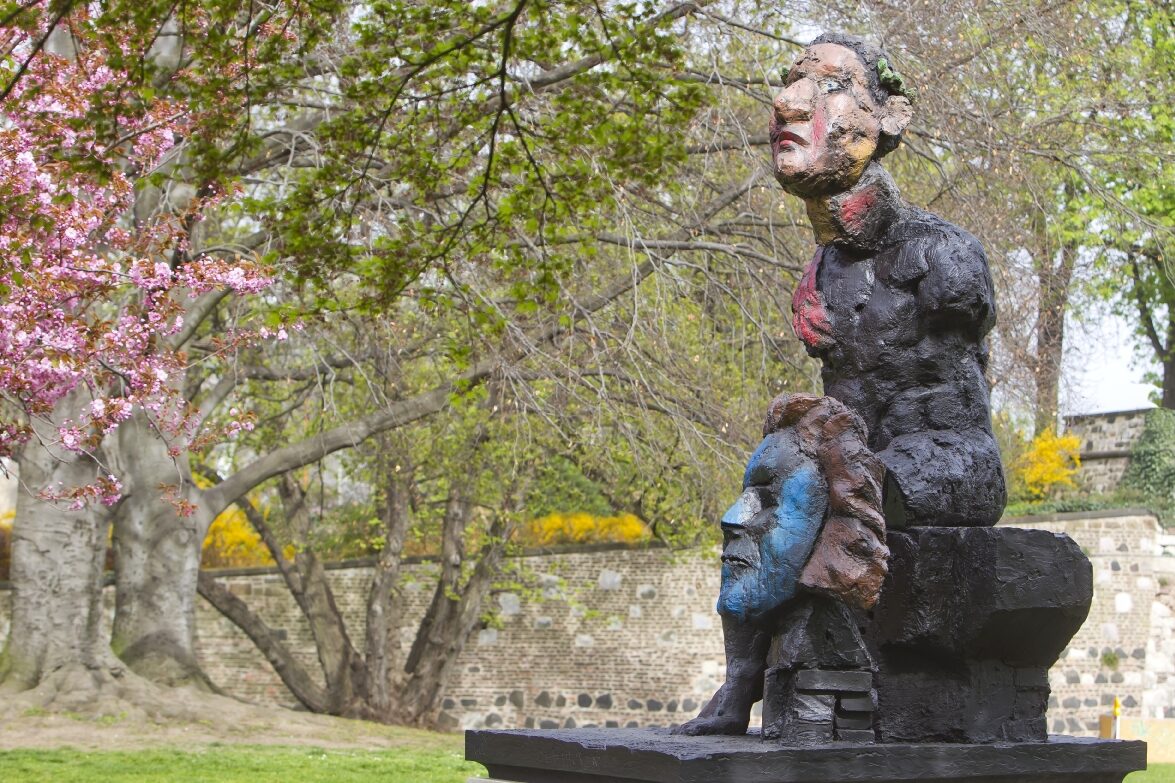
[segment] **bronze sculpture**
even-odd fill
[[[788,73],[773,106],[770,135],[773,169],[784,190],[805,200],[818,247],[792,299],[793,324],[810,355],[821,359],[825,396],[783,395],[771,404],[762,441],[747,465],[740,497],[723,518],[723,569],[719,600],[727,665],[726,680],[696,718],[672,729],[583,729],[467,733],[467,757],[485,762],[492,776],[527,783],[681,783],[716,780],[757,780],[784,783],[849,780],[877,783],[1040,782],[1119,783],[1127,772],[1145,767],[1144,743],[1047,737],[1048,671],[1087,616],[1092,596],[1092,567],[1072,538],[1040,530],[994,527],[1006,503],[1004,478],[990,423],[985,338],[996,318],[992,283],[983,249],[968,232],[904,202],[878,160],[897,147],[912,115],[912,91],[881,50],[849,35],[827,34],[814,39]],[[747,735],[751,706],[763,700],[761,736]]]
[[[995,322],[994,292],[983,249],[968,232],[905,202],[878,160],[897,147],[912,115],[912,91],[881,49],[849,36],[828,33],[815,39],[788,71],[772,109],[770,136],[773,170],[784,190],[804,200],[818,246],[791,300],[794,329],[811,355],[821,360],[825,397],[785,396],[773,403],[763,441],[747,468],[743,495],[724,519],[723,589],[720,595],[728,678],[698,717],[674,729],[684,735],[745,733],[752,702],[764,700],[763,736],[796,745],[881,739],[963,741],[1044,739],[1045,673],[1088,609],[1087,587],[1065,595],[1061,572],[1037,576],[1035,602],[1014,596],[993,615],[1006,587],[993,573],[991,559],[1038,554],[1072,565],[1077,580],[1088,567],[1074,547],[1051,547],[1023,531],[981,531],[999,520],[1006,498],[1000,455],[991,431],[984,338]],[[862,442],[849,448],[854,457],[806,484],[812,494],[828,493],[828,502],[802,513],[768,513],[786,506],[786,495],[810,468],[802,456],[806,413],[832,407]],[[816,513],[832,507],[836,475],[857,477],[852,494],[858,520],[869,522],[849,548],[826,545],[837,516]],[[894,548],[897,567],[886,582],[888,595],[871,620],[860,614],[877,603],[889,551]],[[992,699],[995,693],[1009,707],[976,712],[973,698]],[[1031,644],[1012,619],[1049,630]],[[932,532],[956,526],[981,529],[960,537]],[[923,667],[910,672],[902,663],[916,655],[929,655]],[[814,570],[837,581],[835,590],[809,579]],[[944,581],[943,563],[950,563],[961,591]],[[879,697],[888,714],[879,727],[875,712]],[[976,596],[999,596],[986,604]]]

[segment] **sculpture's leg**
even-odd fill
[[[747,732],[752,705],[762,698],[766,654],[772,637],[752,626],[723,616],[723,628],[727,667],[726,680],[696,718],[674,728],[672,733],[691,735],[741,735]]]
[[[913,433],[895,438],[877,455],[887,467],[884,495],[884,510],[887,528],[892,529],[920,526],[992,526],[999,520],[1006,503],[1006,488],[998,447],[990,433],[981,428],[953,432],[937,430]]]
[[[873,663],[860,632],[858,619],[848,607],[833,598],[807,594],[799,599],[782,620],[768,653],[763,704],[763,737],[794,745],[815,745],[835,740],[862,743],[873,743],[876,700],[873,685]]]

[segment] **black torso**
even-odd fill
[[[842,401],[866,420],[872,449],[882,450],[893,438],[920,431],[990,429],[988,389],[984,374],[987,357],[986,335],[995,321],[992,283],[982,248],[970,234],[923,210],[903,207],[876,250],[856,250],[833,243],[824,247],[815,260],[815,286],[826,318],[825,339],[806,341],[809,353],[822,359],[825,393]]]

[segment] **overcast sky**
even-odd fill
[[[1147,396],[1157,388],[1141,381],[1148,370],[1159,371],[1157,363],[1138,360],[1135,347],[1138,343],[1128,324],[1101,305],[1101,312],[1094,311],[1083,323],[1067,320],[1066,347],[1063,368],[1062,411],[1064,415],[1129,410],[1153,407]]]

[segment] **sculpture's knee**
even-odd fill
[[[931,431],[908,434],[894,439],[878,456],[887,467],[883,499],[886,524],[893,529],[917,526],[990,526],[998,522],[1006,503],[1006,487],[998,448],[991,434],[983,430],[966,430],[961,432]]]

